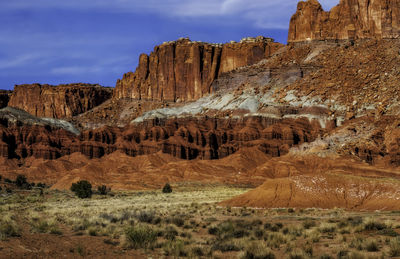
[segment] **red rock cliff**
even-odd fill
[[[96,85],[83,84],[78,84],[61,85],[57,86],[35,84],[27,85],[19,85],[15,86],[14,91],[7,106],[15,107],[22,109],[35,116],[39,117],[62,118],[68,118],[87,111],[100,104],[112,97],[112,89],[103,87]]]
[[[188,39],[182,39],[172,42],[168,42],[156,47],[150,55],[142,54],[136,72],[130,72],[125,74],[122,79],[117,81],[114,97],[118,99],[123,98],[127,98],[168,101],[188,101],[195,100],[211,92],[211,84],[221,73],[228,72],[240,67],[256,63],[272,54],[283,45],[279,43],[274,43],[272,39],[261,37],[255,38],[246,38],[239,43],[219,44],[212,44],[200,42],[193,42]]]
[[[289,43],[317,40],[343,40],[373,38],[379,39],[392,38],[399,38],[400,34],[400,0],[341,0],[340,3],[329,12],[325,12],[317,0],[309,0],[307,1],[302,1],[298,3],[297,12],[291,17],[288,40]]]

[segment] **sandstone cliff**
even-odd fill
[[[188,101],[195,100],[213,91],[211,84],[220,74],[230,71],[243,66],[254,64],[276,52],[283,45],[278,43],[274,43],[272,39],[261,37],[255,38],[246,38],[239,43],[217,44],[213,44],[191,41],[187,38],[172,42],[168,42],[156,47],[150,55],[141,54],[138,67],[134,73],[130,72],[125,74],[122,79],[117,81],[114,97],[118,99],[123,98],[129,98],[147,100],[170,101]]]
[[[289,43],[317,40],[347,40],[373,38],[379,39],[396,38],[400,36],[400,0],[341,0],[340,3],[329,12],[325,12],[317,0],[309,0],[307,1],[302,1],[298,3],[297,12],[291,17],[288,40]]]
[[[33,115],[38,117],[61,118],[69,118],[87,111],[100,104],[112,97],[112,89],[103,87],[98,85],[84,84],[80,83],[78,84],[58,85],[58,86],[34,84],[16,85],[9,102],[8,106],[19,108],[24,110]]]

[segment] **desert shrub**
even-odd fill
[[[125,235],[126,243],[127,247],[136,249],[143,248],[145,249],[153,247],[157,239],[157,232],[150,227],[148,226],[143,225],[139,225],[137,226],[131,227],[125,230]]]
[[[27,182],[27,179],[25,175],[18,175],[15,181],[16,186],[19,188],[27,189],[31,189],[31,185]]]
[[[172,188],[169,183],[166,183],[163,188],[162,191],[164,193],[172,193]]]
[[[365,250],[369,251],[370,252],[374,252],[379,251],[379,247],[377,242],[374,240],[369,240],[365,245]]]
[[[198,258],[196,257],[201,257],[205,256],[206,253],[205,253],[203,248],[199,246],[195,246],[197,247],[193,247],[191,251],[192,256]]]
[[[357,226],[362,224],[363,222],[363,218],[359,216],[354,216],[356,217],[348,217],[347,219],[348,223],[349,223],[353,226]]]
[[[19,237],[21,232],[20,230],[15,223],[16,222],[10,221],[4,221],[0,222],[0,240],[4,240],[8,238],[9,237]]]
[[[269,230],[273,232],[277,232],[281,229],[283,228],[283,224],[281,223],[272,224],[267,222],[267,223],[264,224],[264,229]]]
[[[275,255],[274,254],[264,243],[258,242],[252,242],[245,248],[244,255],[241,257],[244,259],[275,259]]]
[[[0,185],[0,191],[2,191],[2,187]]]
[[[320,256],[320,259],[333,259],[333,257],[327,254],[324,254]]]
[[[254,236],[258,239],[262,239],[264,235],[264,231],[260,229],[256,229],[254,232]]]
[[[387,228],[386,224],[379,222],[377,222],[371,219],[372,220],[367,221],[364,225],[364,230],[370,230],[368,231],[375,230],[382,230]]]
[[[136,217],[140,222],[147,223],[152,223],[153,219],[154,221],[155,216],[155,212],[151,211],[143,211],[141,212],[137,214],[136,213]]]
[[[163,249],[166,256],[172,256],[176,258],[182,257],[186,257],[187,255],[187,251],[186,251],[184,242],[181,240],[176,240],[172,241],[169,241],[164,244]]]
[[[40,182],[36,184],[36,187],[41,188],[46,188],[46,184]]]
[[[322,233],[331,233],[335,232],[336,228],[336,226],[334,224],[330,223],[324,223],[320,225],[319,230]]]
[[[33,222],[32,221],[31,228],[32,232],[39,233],[46,233],[48,232],[50,228],[50,224],[47,221],[43,220],[37,220]]]
[[[176,236],[178,236],[178,232],[173,226],[169,226],[164,232],[163,234],[165,239],[170,240],[172,241],[176,239]]]
[[[92,186],[89,182],[85,180],[81,180],[76,183],[73,183],[70,189],[73,192],[80,198],[84,199],[85,198],[90,198],[92,195]]]
[[[391,239],[389,245],[389,254],[391,257],[395,257],[400,256],[400,238],[393,238],[395,239]]]
[[[309,219],[303,222],[303,226],[305,229],[309,229],[314,227],[316,226],[316,222],[313,220],[309,220]]]
[[[271,233],[273,234],[269,234],[267,238],[267,243],[269,247],[275,248],[279,248],[282,244],[286,244],[287,242],[287,238],[283,235],[280,233]]]
[[[209,228],[208,229],[208,233],[211,235],[216,235],[220,232],[219,231],[218,227],[213,226]]]
[[[170,218],[171,223],[172,223],[179,227],[182,227],[185,223],[184,215],[177,215],[175,216]]]
[[[364,239],[361,237],[357,237],[350,241],[349,247],[354,248],[358,250],[362,250],[364,246]]]
[[[237,245],[231,242],[218,241],[213,244],[212,249],[213,251],[217,251],[218,250],[222,252],[238,251],[242,250]]]
[[[98,187],[97,189],[99,194],[102,195],[107,195],[108,193],[111,189],[112,188],[107,188],[107,186],[103,185],[102,186],[98,186]]]
[[[5,178],[4,181],[6,183],[13,183],[13,181],[8,178]]]

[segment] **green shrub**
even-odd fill
[[[172,193],[172,188],[169,183],[166,183],[162,190],[163,193]]]
[[[15,183],[18,188],[27,189],[31,189],[31,185],[27,182],[27,179],[25,175],[18,175],[15,181]]]
[[[157,232],[150,227],[143,225],[139,225],[137,226],[131,227],[125,230],[125,234],[126,242],[127,247],[136,249],[143,248],[145,249],[153,247],[157,239]]]
[[[73,183],[71,187],[71,191],[75,193],[78,197],[83,199],[86,198],[90,198],[92,195],[92,186],[89,182],[85,180],[81,180],[76,183]]]
[[[102,186],[98,186],[98,193],[101,195],[107,195],[108,193],[111,189],[112,188],[107,188],[107,186],[103,185]]]

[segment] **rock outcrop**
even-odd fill
[[[99,105],[112,97],[112,89],[97,85],[77,83],[79,84],[57,85],[59,86],[35,84],[16,85],[12,95],[8,104],[8,106],[19,108],[24,110],[33,115],[38,117],[61,118],[69,118],[87,111]]]
[[[118,99],[123,98],[129,98],[145,100],[170,101],[192,101],[212,92],[212,83],[220,74],[231,71],[239,67],[254,64],[274,53],[284,45],[273,42],[271,38],[258,37],[244,39],[239,43],[217,44],[213,44],[191,41],[186,38],[172,42],[168,42],[156,47],[150,55],[142,54],[139,60],[139,64],[135,72],[130,72],[125,74],[122,79],[117,81],[114,97]]]
[[[0,133],[2,137],[0,143],[0,156],[10,158],[21,158],[34,157],[48,159],[54,159],[77,152],[81,153],[90,158],[99,158],[105,155],[110,154],[118,150],[130,156],[134,156],[156,153],[160,151],[182,159],[190,160],[198,158],[203,159],[218,159],[226,157],[245,147],[255,147],[267,154],[274,157],[283,155],[289,151],[290,147],[314,140],[325,131],[317,123],[306,118],[294,119],[278,119],[262,117],[248,117],[239,119],[195,118],[179,118],[163,120],[158,119],[150,120],[123,128],[111,127],[106,127],[94,130],[83,131],[79,136],[63,124],[43,124],[41,119],[37,121],[25,115],[16,119],[13,112],[1,116]]]
[[[302,1],[298,3],[297,12],[291,17],[288,40],[289,43],[319,40],[338,40],[375,39],[391,39],[400,37],[400,2],[397,0],[341,0],[339,4],[328,12],[325,12],[320,4],[317,0],[310,0],[306,1]]]

